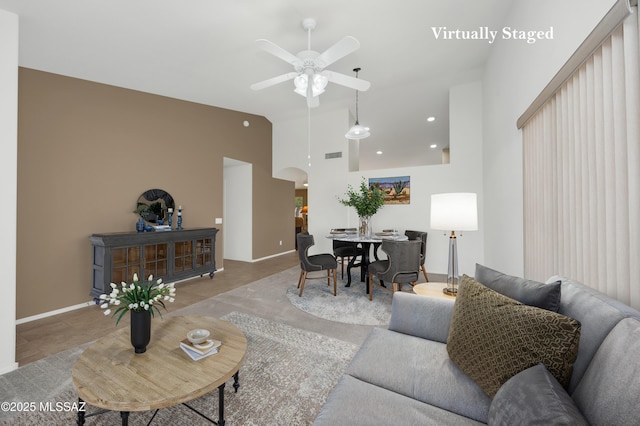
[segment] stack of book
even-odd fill
[[[221,342],[217,340],[209,339],[199,344],[194,344],[186,338],[180,342],[180,346],[183,351],[196,361],[214,354],[218,352]]]

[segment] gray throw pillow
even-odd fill
[[[508,380],[497,392],[490,406],[488,414],[488,425],[495,426],[530,425],[530,424],[554,426],[580,426],[588,424],[572,399],[543,364],[538,364],[519,373]]]
[[[561,280],[548,284],[508,275],[476,263],[475,276],[476,280],[487,287],[504,295],[527,305],[549,310],[557,313],[560,305],[561,291]]]

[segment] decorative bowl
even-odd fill
[[[194,344],[199,344],[205,341],[209,337],[210,333],[208,330],[202,329],[196,329],[192,330],[187,333],[187,337],[190,342]]]

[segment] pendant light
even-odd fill
[[[369,128],[359,124],[358,107],[358,90],[356,90],[356,118],[355,125],[349,129],[349,131],[344,135],[348,139],[357,140],[366,138],[370,136]],[[356,78],[358,78],[358,73],[362,68],[354,68],[353,70],[356,74]]]

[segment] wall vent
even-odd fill
[[[325,159],[342,158],[342,152],[334,152],[332,153],[325,153]]]

